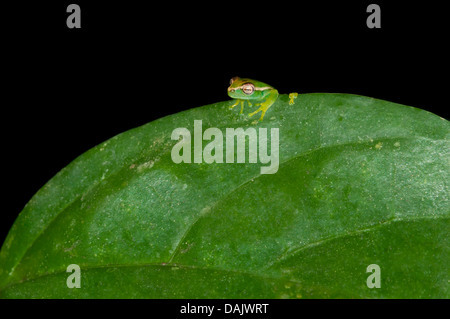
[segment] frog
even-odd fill
[[[229,107],[232,109],[240,103],[241,107],[240,114],[242,114],[244,109],[244,103],[246,100],[250,107],[253,103],[260,108],[247,115],[251,117],[260,112],[262,113],[259,121],[262,121],[267,111],[276,101],[279,95],[278,91],[273,87],[262,82],[246,78],[233,77],[230,81],[230,85],[227,90],[230,97],[237,100],[234,104]]]

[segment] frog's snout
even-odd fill
[[[233,92],[236,90],[234,88],[228,87],[227,91],[229,92]]]

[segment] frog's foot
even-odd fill
[[[298,97],[298,93],[294,92],[295,93],[290,93],[289,96],[290,102],[289,100],[289,105],[293,105],[295,103],[294,100]]]
[[[247,115],[250,117],[251,117],[260,111],[259,108],[258,110]]]
[[[266,112],[271,106],[275,101],[277,97],[273,98],[275,99],[269,99],[263,102],[257,104],[255,105],[260,106],[257,110],[249,114],[249,118],[250,117],[261,111],[261,116],[259,120],[260,121],[262,121]]]
[[[259,120],[260,121],[262,121],[264,117],[266,110],[260,109],[258,109],[258,110],[249,114],[248,116],[251,117],[260,111],[261,111],[261,116]]]
[[[261,110],[261,116],[259,120],[260,121],[262,121],[264,117],[265,113],[267,110],[268,109],[263,107],[265,106],[262,106],[255,111],[247,115],[250,117],[251,117],[257,113],[259,113]]]
[[[236,106],[242,101],[238,99],[239,100],[235,100],[237,101],[232,105],[228,108],[231,109],[232,109]]]

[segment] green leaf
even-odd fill
[[[19,215],[2,247],[0,255],[0,297],[5,298],[449,298],[449,187],[449,122],[426,111],[381,100],[347,94],[303,94],[290,106],[287,95],[281,95],[260,123],[229,108],[233,100],[193,109],[163,118],[119,135],[83,154],[49,181],[30,201]],[[203,120],[203,130],[214,126],[224,132],[226,128],[279,128],[280,169],[274,174],[260,174],[261,163],[173,163],[170,152],[177,141],[170,139],[174,128],[188,128],[193,135],[194,120]],[[70,263],[81,267],[81,288],[68,289],[66,283]],[[371,264],[379,264],[381,288],[367,288],[368,269]]]

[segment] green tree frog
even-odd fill
[[[228,95],[232,98],[236,99],[236,102],[229,108],[231,109],[241,103],[241,109],[240,114],[243,114],[244,102],[247,101],[250,107],[252,105],[250,101],[255,102],[255,105],[260,107],[255,111],[247,116],[252,116],[261,111],[261,116],[259,120],[262,121],[266,112],[272,104],[274,104],[278,97],[278,91],[274,88],[262,82],[246,78],[233,77],[230,81],[230,85],[228,88]]]

